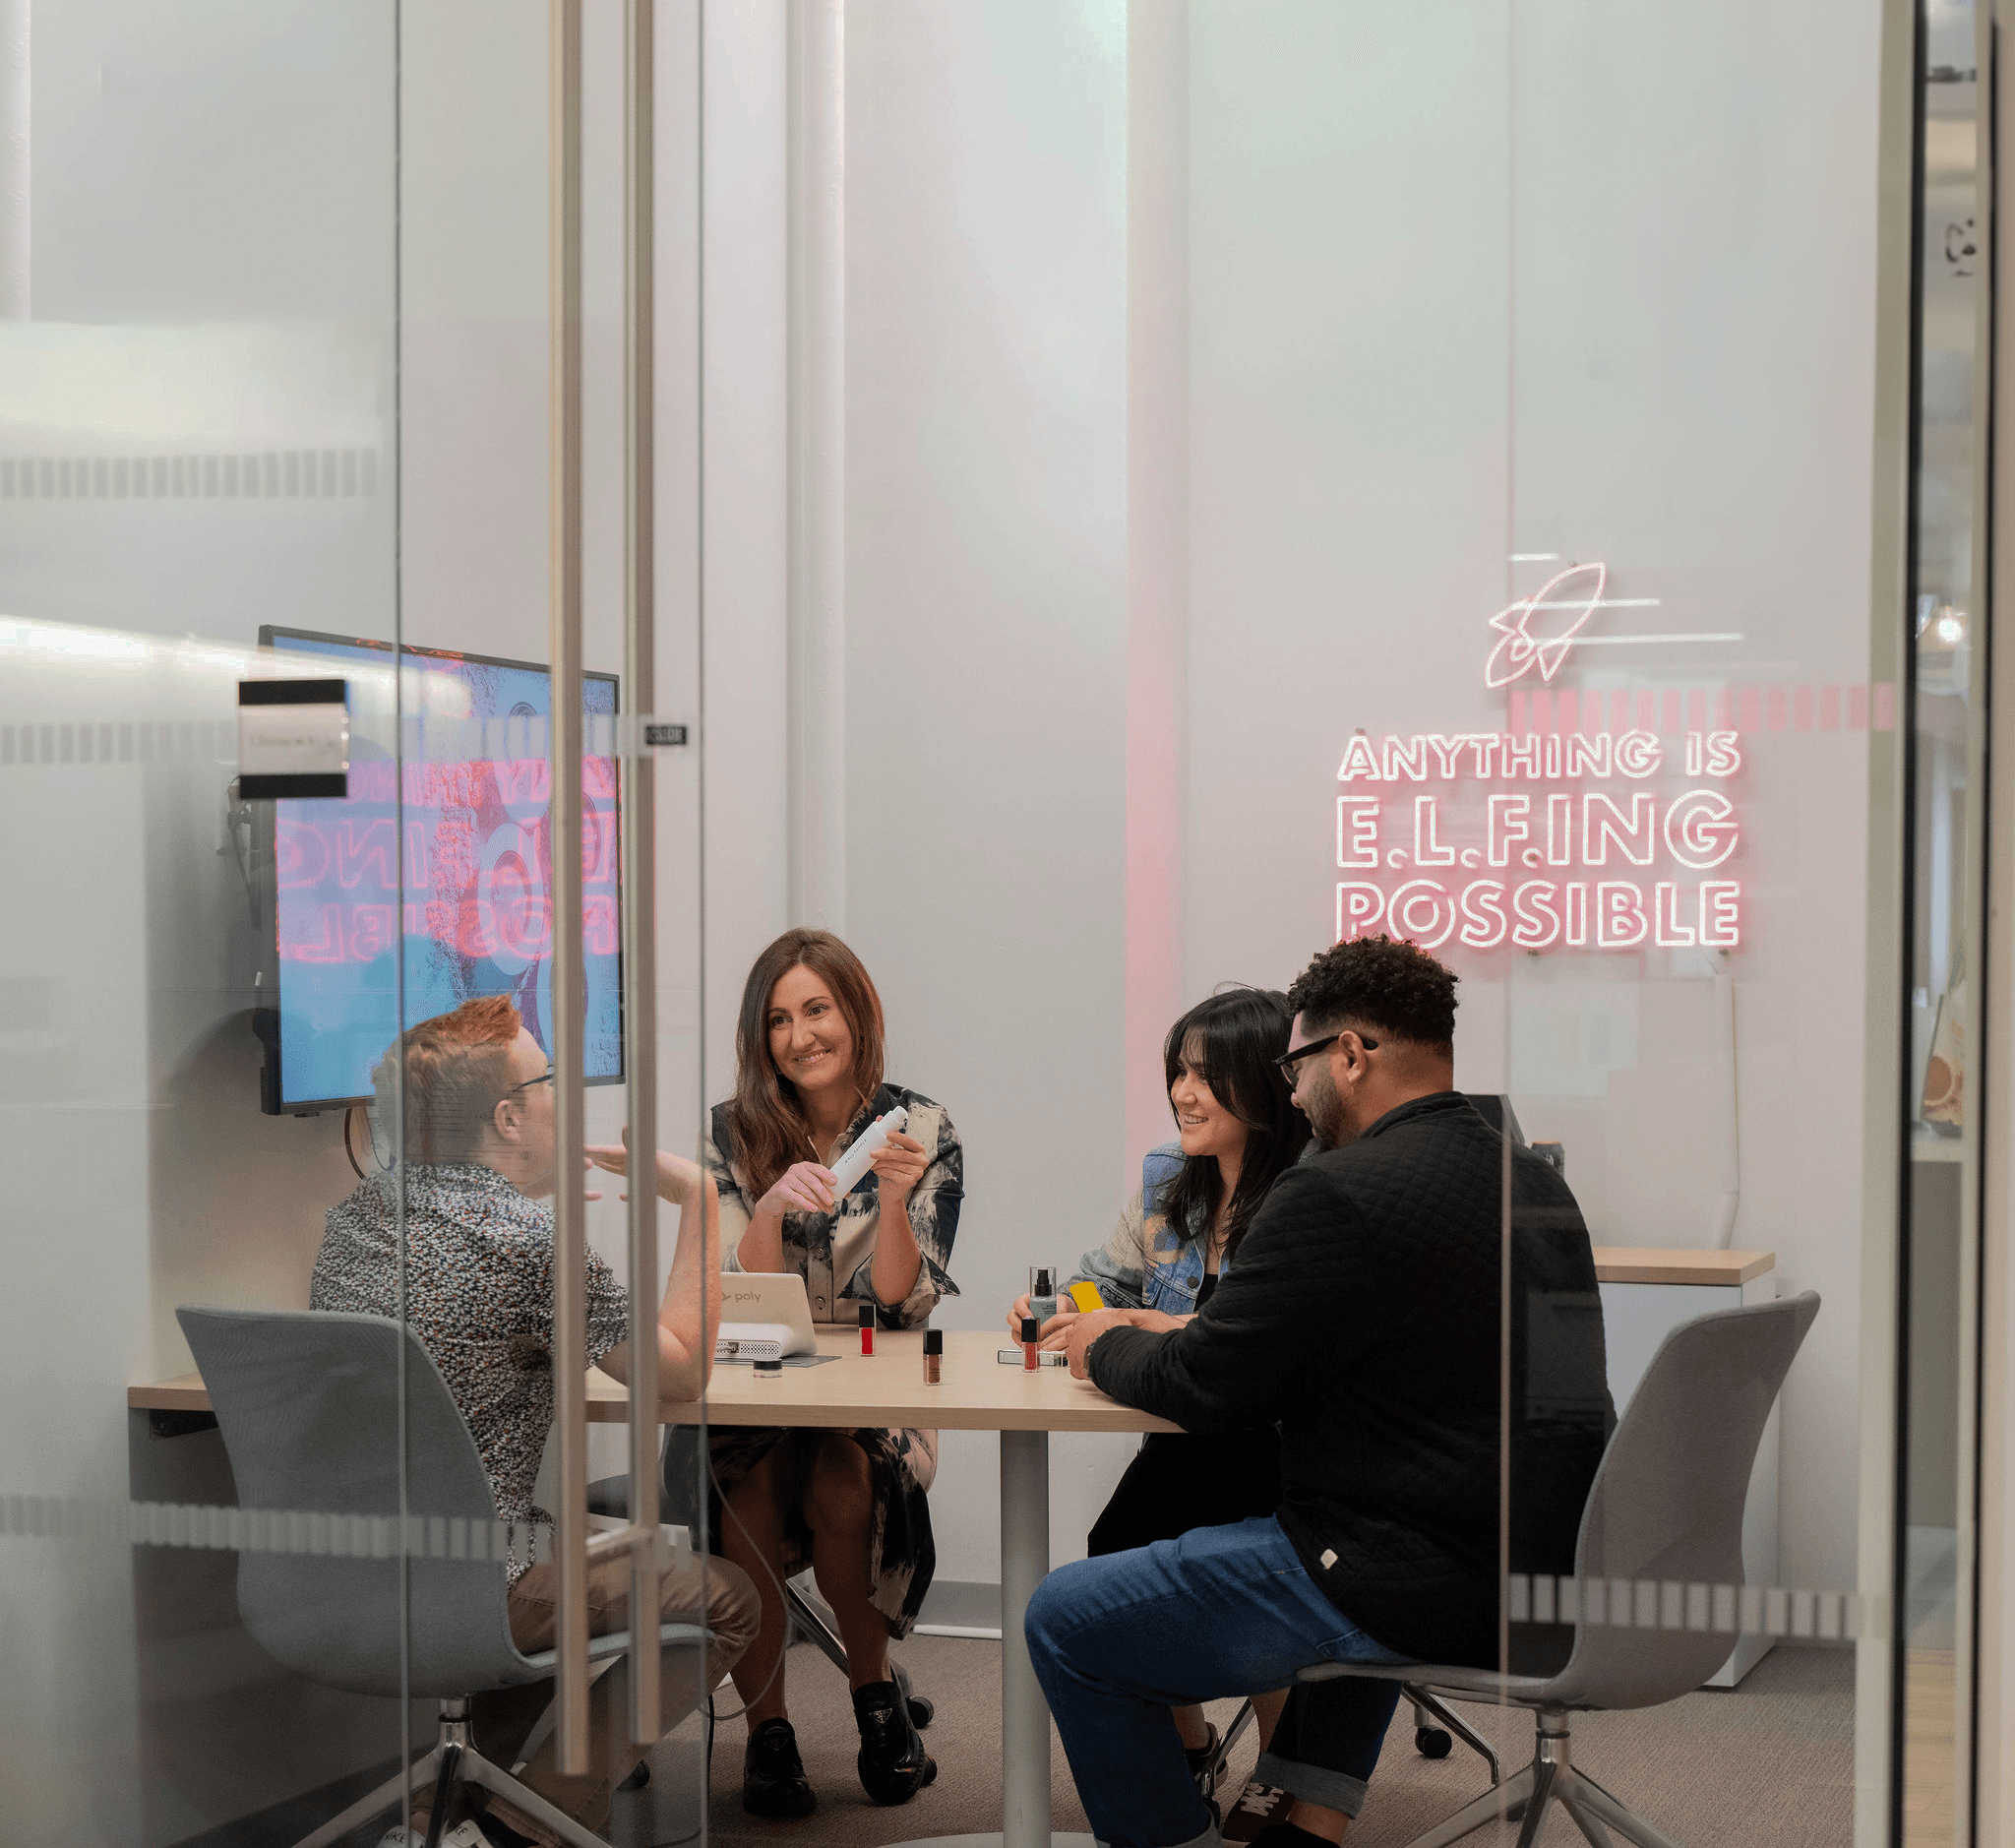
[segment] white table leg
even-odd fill
[[[1028,1601],[1049,1571],[1049,1508],[1048,1434],[1043,1431],[1002,1431],[1000,1435],[1002,1595],[1003,1848],[1051,1848],[1050,1715],[1028,1654],[1023,1626]]]
[[[1050,1715],[1027,1651],[1023,1624],[1027,1603],[1049,1571],[1048,1432],[1003,1430],[1000,1434],[1002,1590],[1002,1760],[1004,1827],[1002,1831],[927,1838],[902,1844],[897,1848],[1094,1848],[1094,1837],[1081,1832],[1052,1835]]]

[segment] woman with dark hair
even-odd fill
[[[815,1321],[851,1323],[865,1302],[885,1328],[916,1327],[955,1286],[946,1272],[962,1198],[962,1147],[943,1106],[884,1078],[884,1015],[874,984],[857,956],[832,933],[797,928],[767,946],[749,972],[738,1018],[736,1092],[713,1110],[701,1158],[719,1191],[723,1271],[795,1272],[804,1278]],[[847,1651],[861,1748],[856,1766],[867,1793],[878,1803],[905,1803],[937,1773],[890,1674],[888,1643],[911,1630],[936,1564],[927,1498],[936,1470],[936,1432],[716,1427],[709,1440],[713,1505],[707,1528],[714,1549],[747,1571],[763,1596],[760,1633],[734,1671],[748,1725],[743,1803],[755,1815],[803,1816],[816,1806],[786,1712],[782,1659],[789,1633],[779,1584],[810,1565]],[[870,1123],[901,1104],[909,1114],[855,1187],[835,1201],[831,1164]]]
[[[1210,996],[1175,1021],[1164,1041],[1164,1071],[1180,1138],[1148,1151],[1141,1182],[1103,1248],[1085,1254],[1071,1282],[1094,1283],[1107,1307],[1125,1310],[1131,1324],[1161,1332],[1181,1326],[1208,1302],[1272,1182],[1302,1156],[1311,1131],[1274,1060],[1288,1048],[1294,1015],[1283,994],[1241,986]],[[1141,1547],[1199,1528],[1274,1514],[1281,1500],[1278,1429],[1266,1428],[1210,1435],[1148,1433],[1087,1539],[1092,1558]],[[1202,1785],[1218,1756],[1216,1734],[1197,1707],[1178,1707],[1176,1723]],[[1077,1311],[1068,1307],[1041,1328],[1044,1347],[1063,1348]],[[1285,1699],[1285,1692],[1255,1698],[1263,1751]],[[1013,1330],[1028,1308],[1023,1296],[1008,1318]]]

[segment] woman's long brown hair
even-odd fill
[[[844,1019],[853,1042],[853,1084],[863,1102],[873,1099],[883,1080],[885,1050],[884,1015],[878,993],[861,959],[837,937],[826,931],[801,928],[785,932],[758,956],[745,984],[737,1024],[737,1076],[735,1092],[727,1107],[727,1121],[734,1142],[734,1154],[749,1182],[751,1208],[795,1161],[807,1158],[809,1126],[795,1085],[779,1074],[769,1053],[767,1019],[769,998],[780,978],[800,964],[824,980]]]

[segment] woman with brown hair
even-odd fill
[[[853,1321],[860,1303],[872,1303],[882,1327],[916,1327],[954,1287],[946,1271],[962,1198],[962,1149],[945,1109],[925,1095],[885,1080],[883,1007],[864,965],[835,935],[800,928],[784,934],[759,955],[746,983],[738,1020],[736,1093],[713,1111],[701,1159],[718,1188],[724,1270],[794,1272],[804,1277],[815,1321]],[[861,1747],[856,1768],[877,1803],[904,1803],[936,1775],[890,1672],[887,1644],[913,1626],[936,1563],[926,1495],[936,1474],[936,1433],[917,1430],[718,1429],[710,1435],[710,1544],[754,1578],[763,1598],[760,1632],[734,1670],[749,1728],[743,1802],[756,1815],[804,1816],[816,1806],[786,1712],[782,1657],[789,1633],[779,1585],[810,1564],[847,1650]],[[837,1201],[831,1164],[869,1124],[901,1104],[909,1115],[859,1182]]]

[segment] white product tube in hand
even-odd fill
[[[844,1152],[833,1165],[835,1203],[846,1195],[867,1171],[875,1153],[885,1145],[891,1134],[905,1129],[907,1120],[906,1107],[898,1105],[886,1115],[874,1121]]]

